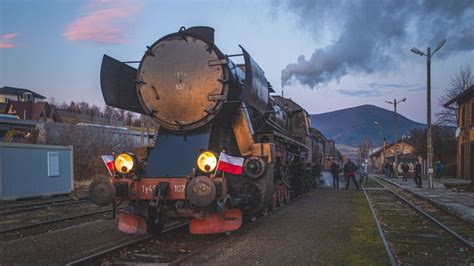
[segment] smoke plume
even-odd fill
[[[312,88],[338,79],[347,74],[371,73],[385,70],[393,67],[407,56],[413,56],[408,50],[414,46],[424,50],[428,46],[435,47],[441,39],[449,39],[439,56],[448,56],[458,52],[474,50],[474,0],[398,0],[394,1],[372,0],[349,0],[345,1],[311,0],[291,1],[289,0],[276,5],[295,14],[300,25],[311,33],[316,42],[324,35],[334,36],[334,41],[325,47],[316,49],[309,59],[302,55],[298,58],[296,63],[290,63],[282,71],[282,86],[288,85],[294,79]]]

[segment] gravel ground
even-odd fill
[[[119,232],[116,228],[117,220],[100,220],[43,234],[23,238],[0,243],[0,265],[62,265],[75,259],[93,253],[99,249],[109,247],[117,243],[122,243],[128,241],[134,237]]]
[[[280,265],[307,264],[349,264],[354,262],[352,252],[360,252],[370,258],[364,261],[379,264],[388,263],[381,240],[375,239],[376,245],[381,248],[364,247],[366,242],[370,244],[375,241],[353,241],[354,227],[357,221],[358,201],[355,199],[360,198],[354,190],[347,190],[317,189],[287,207],[259,220],[252,226],[245,227],[238,233],[205,248],[200,253],[181,263],[188,264],[211,264],[242,265],[257,264]],[[369,228],[361,228],[364,230],[375,231],[375,224]],[[357,249],[353,248],[354,243],[358,245]],[[362,201],[363,206],[367,205]]]

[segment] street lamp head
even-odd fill
[[[390,101],[386,101],[386,103],[392,104],[394,103]]]
[[[434,50],[433,53],[437,51],[443,47],[447,40],[445,39],[443,39],[443,41],[442,39]]]
[[[405,102],[406,100],[406,98],[404,98],[400,100],[402,101],[400,102]]]
[[[425,56],[427,55],[418,49],[414,47],[410,50],[410,51],[421,56]]]
[[[379,125],[379,124],[376,120],[374,123],[375,125]]]

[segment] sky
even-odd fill
[[[396,108],[402,115],[419,122],[426,123],[426,58],[409,52],[413,46],[425,52],[428,46],[436,47],[440,40],[447,39],[446,43],[432,58],[432,105],[434,114],[441,109],[438,99],[449,86],[450,80],[462,66],[474,67],[474,0],[406,0],[388,1],[364,0],[330,1],[325,0],[303,1],[222,1],[92,0],[0,0],[0,85],[26,88],[61,102],[84,101],[104,107],[99,81],[100,65],[103,53],[123,61],[140,60],[147,46],[166,34],[178,31],[181,26],[210,26],[215,28],[215,44],[226,54],[240,53],[238,45],[242,45],[258,63],[277,92],[293,99],[311,113],[322,113],[365,104],[372,104],[387,109],[394,108],[385,100],[408,98]]]

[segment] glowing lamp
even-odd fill
[[[204,151],[198,156],[197,161],[197,165],[200,171],[204,172],[205,173],[209,173],[213,171],[216,168],[217,164],[217,159],[215,155],[212,152],[208,151]]]
[[[122,153],[115,157],[114,164],[115,169],[120,173],[125,174],[126,174],[130,173],[133,169],[135,165],[135,160],[133,155],[126,153]]]

